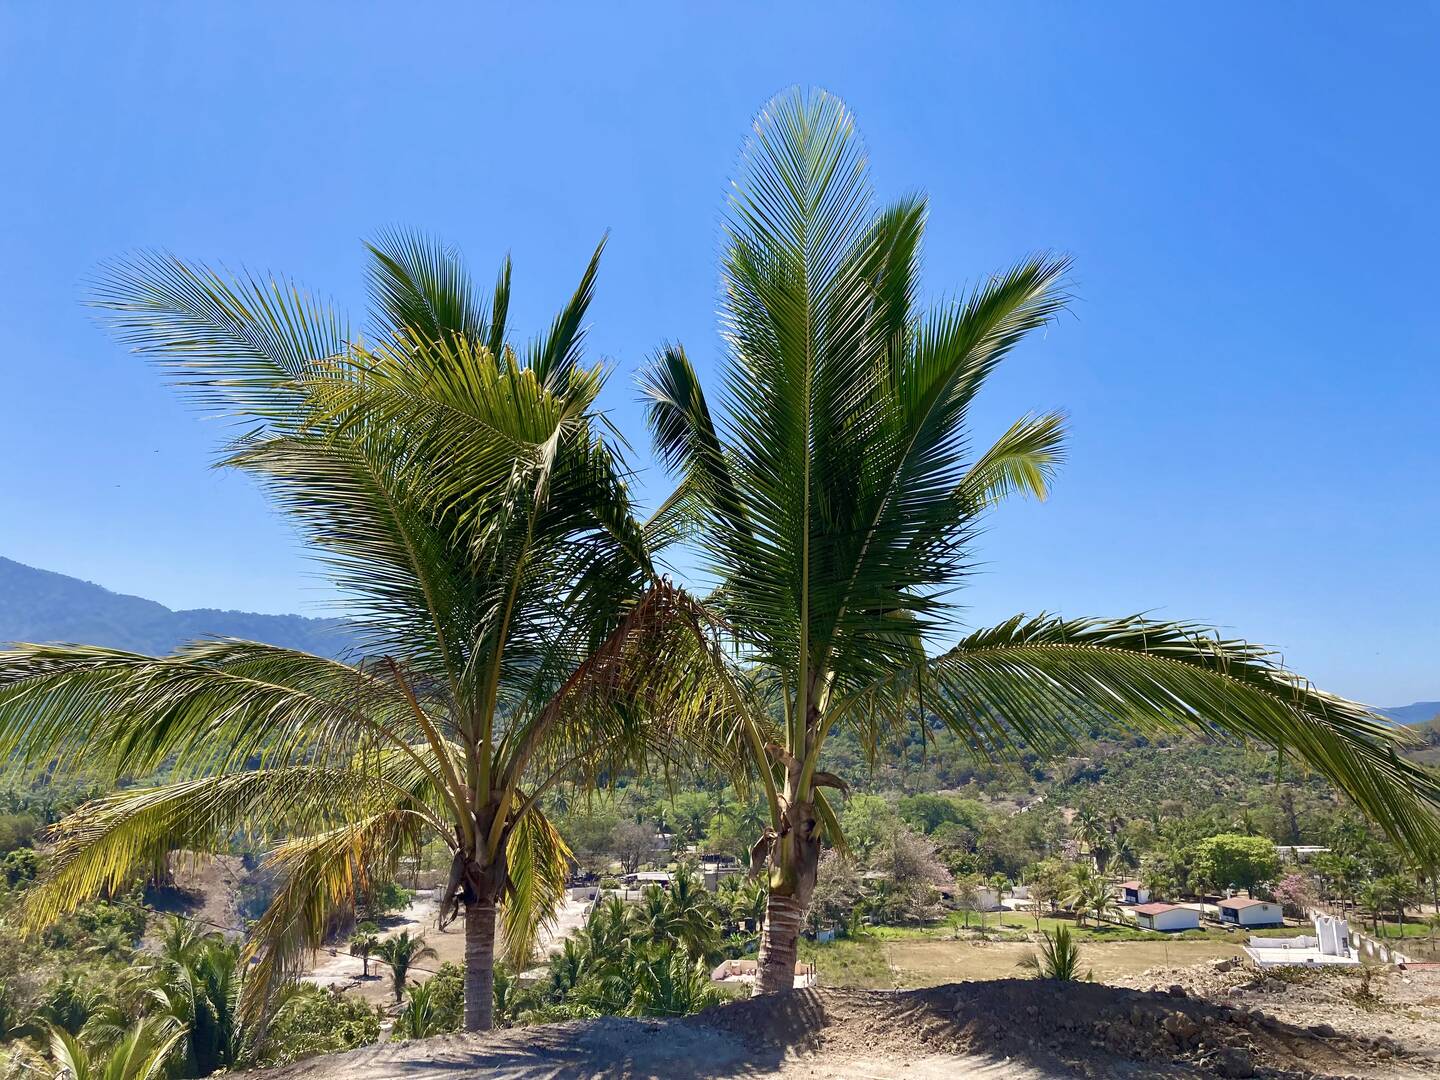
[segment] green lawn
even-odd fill
[[[894,974],[886,958],[882,943],[876,936],[857,939],[846,939],[820,944],[804,939],[800,940],[799,957],[802,961],[814,962],[821,985],[889,989],[894,987]]]
[[[1416,938],[1428,938],[1437,931],[1423,923],[1407,921],[1403,926],[1392,922],[1380,922],[1378,934],[1370,921],[1356,919],[1352,924],[1358,929],[1375,937],[1385,939]]]

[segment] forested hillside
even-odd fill
[[[0,643],[15,641],[91,644],[154,655],[168,653],[181,644],[204,637],[235,637],[330,656],[340,655],[353,643],[340,620],[205,609],[175,611],[148,599],[115,593],[94,584],[68,576],[38,569],[0,557]]]

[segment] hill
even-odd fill
[[[1440,717],[1440,701],[1422,701],[1403,706],[1379,709],[1380,713],[1400,723],[1407,724],[1422,724],[1436,717]]]
[[[353,639],[342,620],[207,609],[172,610],[154,601],[113,592],[90,582],[33,567],[0,557],[0,643],[16,641],[92,644],[149,654],[166,654],[184,642],[206,637],[237,637],[329,656],[338,656],[353,645]]]
[[[343,1054],[319,1056],[251,1076],[265,1080],[379,1080],[440,1073],[459,1079],[502,1076],[514,1080],[568,1077],[906,1077],[917,1080],[970,1076],[1009,1080],[1046,1080],[1063,1077],[1151,1078],[1284,1077],[1343,1074],[1382,1077],[1422,1075],[1436,1048],[1428,1018],[1405,1021],[1403,1049],[1394,1038],[1370,1036],[1379,1025],[1347,997],[1349,978],[1339,973],[1301,991],[1263,997],[1241,993],[1238,999],[1258,1001],[1249,1011],[1232,995],[1214,1000],[1176,984],[1175,992],[1130,989],[1090,982],[1017,979],[959,983],[901,992],[828,988],[736,1001],[687,1018],[656,1020],[609,1017],[504,1030],[483,1036],[451,1035],[428,1039],[383,1042]],[[1312,1027],[1316,998],[1326,1005],[1324,1026]],[[1253,972],[1235,970],[1233,982],[1254,986]],[[1215,970],[1208,966],[1191,980],[1203,981]],[[1417,977],[1433,988],[1428,972]]]

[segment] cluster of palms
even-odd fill
[[[54,1060],[77,1080],[100,1076],[110,1080],[145,1080],[162,1075],[173,1078],[205,1077],[248,1061],[256,1042],[257,1029],[243,1022],[238,1007],[244,972],[239,946],[177,917],[165,921],[156,948],[112,983],[101,987],[64,982],[17,1031],[44,1038]]]
[[[637,1016],[684,1015],[721,999],[710,978],[710,961],[716,956],[722,928],[720,916],[696,880],[682,871],[668,889],[648,887],[637,904],[627,905],[612,895],[593,908],[581,932],[563,942],[562,951],[552,958],[547,989],[540,1007],[553,1006],[570,1015],[619,1014]]]
[[[688,1014],[723,999],[710,979],[710,966],[742,921],[763,915],[764,890],[743,884],[711,895],[683,864],[668,888],[646,886],[637,903],[627,904],[613,894],[593,906],[582,929],[564,939],[549,961],[547,978],[539,985],[522,987],[511,971],[503,969],[496,976],[496,1023],[540,1022],[605,1015],[672,1016]],[[443,969],[438,976],[410,988],[396,1026],[397,1037],[417,1038],[453,1030],[459,1021],[451,1002],[448,973]]]
[[[1061,416],[1022,416],[992,446],[973,452],[966,424],[977,393],[1014,348],[1064,310],[1065,260],[1038,256],[985,279],[953,302],[922,308],[919,269],[927,206],[918,196],[877,208],[850,112],[824,92],[777,97],[756,119],[726,213],[719,408],[713,408],[682,346],[666,346],[641,376],[656,452],[677,477],[676,492],[645,520],[631,502],[616,440],[596,402],[606,372],[581,360],[600,251],[547,330],[523,345],[511,334],[509,262],[488,295],[475,286],[454,251],[422,237],[392,234],[370,248],[371,325],[364,335],[316,297],[283,280],[229,276],[164,255],[115,266],[96,300],[123,336],[243,429],[224,460],[258,478],[304,533],[347,600],[363,649],[349,664],[242,640],[198,642],[164,658],[86,647],[22,646],[0,656],[0,752],[41,768],[78,763],[110,780],[171,766],[175,783],[109,795],[63,820],[27,917],[40,924],[177,848],[214,849],[241,829],[274,843],[268,863],[280,884],[247,949],[256,959],[241,1008],[250,1012],[324,940],[332,912],[426,837],[441,837],[454,855],[446,911],[465,918],[465,1027],[484,1030],[494,1023],[496,940],[518,962],[560,900],[567,852],[544,807],[566,785],[589,788],[668,756],[700,755],[762,792],[767,815],[751,859],[768,892],[756,993],[788,988],[823,843],[845,847],[834,804],[847,784],[819,767],[828,735],[847,726],[871,747],[905,724],[944,722],[985,758],[1068,746],[1098,714],[1137,728],[1217,731],[1283,748],[1328,777],[1394,838],[1416,849],[1435,844],[1436,780],[1397,756],[1390,727],[1360,706],[1323,693],[1281,668],[1268,651],[1185,623],[1025,615],[959,636],[951,597],[973,565],[970,543],[987,509],[1013,493],[1046,494],[1065,442]],[[675,542],[696,548],[710,591],[697,596],[664,577],[656,559]],[[650,992],[676,994],[695,967],[691,949],[672,949]]]

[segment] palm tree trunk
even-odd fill
[[[753,994],[757,996],[793,988],[799,937],[806,913],[804,905],[795,898],[772,891],[769,895],[758,958]]]
[[[787,809],[781,835],[776,842],[774,871],[772,875],[753,991],[754,996],[793,989],[799,938],[817,882],[820,857],[818,822],[812,804],[796,800]]]
[[[465,973],[464,1022],[465,1030],[471,1032],[490,1031],[493,1026],[494,1003],[493,999],[496,905],[493,900],[480,900],[465,906]]]

